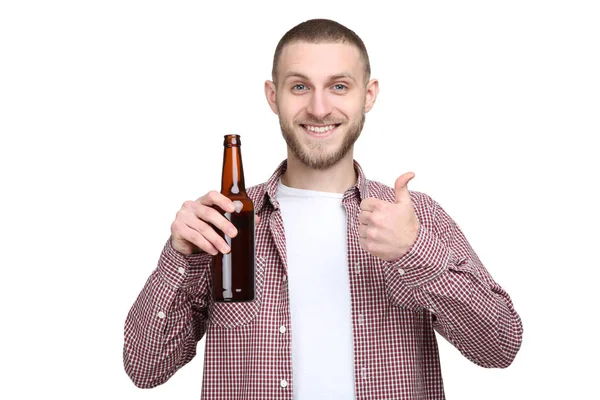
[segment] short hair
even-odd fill
[[[327,19],[312,19],[301,23],[289,30],[280,40],[276,48],[273,61],[272,76],[273,82],[277,84],[277,76],[279,60],[284,47],[290,44],[300,42],[304,42],[316,44],[327,43],[347,43],[354,46],[359,50],[360,56],[364,64],[366,83],[370,77],[371,71],[368,53],[364,44],[360,37],[353,31],[341,24],[335,21]]]

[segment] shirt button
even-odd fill
[[[279,329],[280,333],[282,333],[282,334],[286,332],[286,327],[282,325]]]
[[[285,282],[287,281],[287,275],[284,275],[282,279],[284,283]]]
[[[361,371],[361,375],[362,379],[366,379],[368,377],[367,370],[366,368],[362,368]]]
[[[285,379],[280,381],[280,385],[282,388],[286,388],[288,385],[288,383]]]
[[[160,311],[161,312],[158,312],[157,316],[159,317],[157,318],[163,319],[167,316],[166,315],[164,312]]]
[[[185,269],[182,267],[180,267],[179,266],[178,271],[180,274],[184,274],[185,273]]]
[[[361,264],[357,263],[353,266],[355,267],[355,272],[356,274],[360,274],[360,265]]]
[[[405,271],[401,268],[400,268],[397,270],[400,275],[404,275],[405,273]]]
[[[359,325],[363,326],[362,325],[364,324],[364,315],[362,314],[360,314],[358,318]]]

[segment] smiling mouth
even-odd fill
[[[302,127],[310,133],[312,134],[319,135],[325,135],[330,133],[336,129],[337,127],[341,125],[342,124],[332,124],[323,126],[315,125],[309,125],[301,124]]]

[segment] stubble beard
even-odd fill
[[[296,133],[298,130],[305,129],[299,125],[295,120],[291,123],[284,121],[279,117],[282,134],[289,148],[292,152],[303,164],[312,169],[319,170],[324,170],[328,169],[336,164],[347,155],[361,134],[365,121],[365,113],[363,113],[356,121],[350,125],[346,125],[347,121],[330,122],[326,121],[319,121],[313,120],[300,122],[304,124],[327,125],[333,123],[343,123],[337,129],[346,129],[345,133],[341,132],[344,136],[342,143],[338,148],[331,152],[327,152],[328,139],[320,140],[312,140],[308,146],[308,150],[305,150],[301,144]],[[338,131],[336,135],[341,134]]]

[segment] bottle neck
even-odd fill
[[[223,166],[222,180],[221,193],[225,195],[245,193],[245,185],[241,154],[241,150],[239,145],[226,144],[224,149]]]

